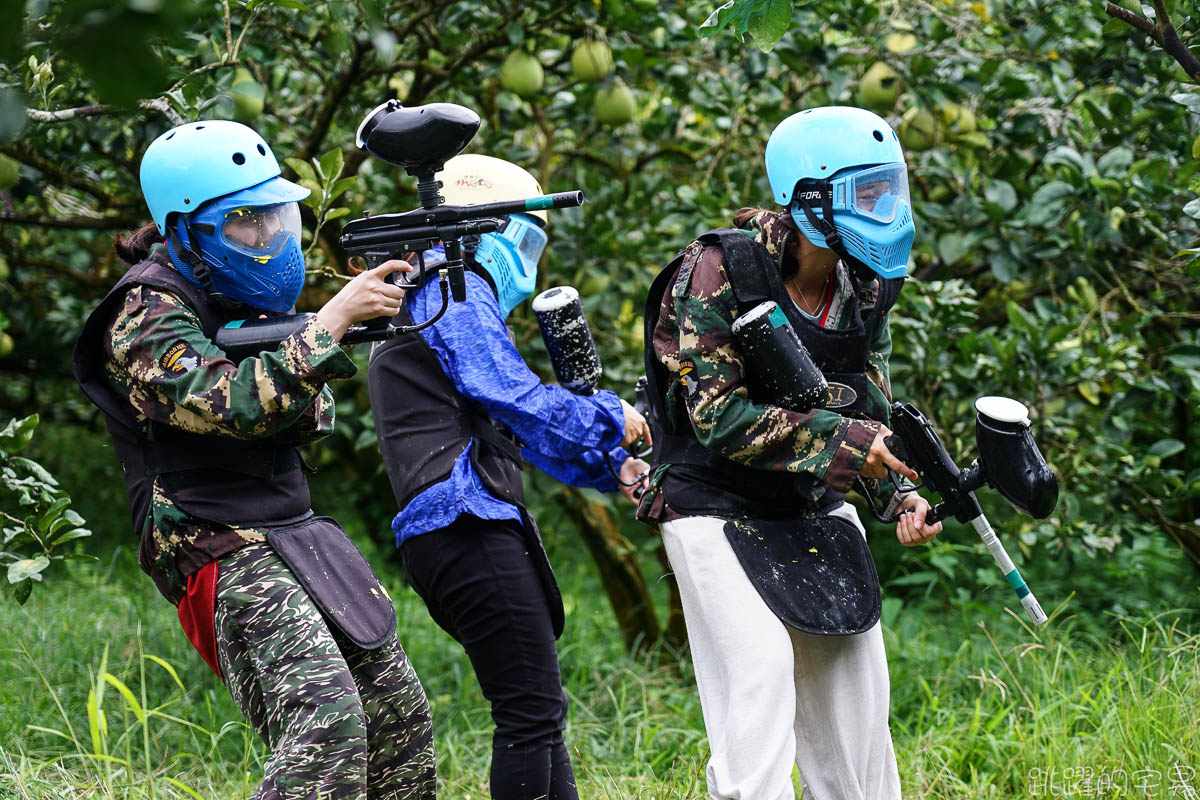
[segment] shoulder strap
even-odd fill
[[[895,278],[893,279],[880,279],[879,292],[875,303],[868,314],[864,314],[864,321],[867,331],[867,343],[873,342],[880,327],[897,300],[904,283],[905,278]]]
[[[738,229],[720,228],[709,232],[698,238],[704,244],[719,244],[723,253],[724,266],[739,307],[739,313],[745,313],[765,300],[774,299],[770,278],[774,263],[765,248]]]

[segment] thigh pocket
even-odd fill
[[[268,542],[292,572],[323,615],[357,646],[366,649],[376,649],[391,639],[396,629],[395,611],[391,600],[369,564],[338,523],[331,518],[317,516],[295,523],[270,529],[267,535]]]

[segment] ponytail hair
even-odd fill
[[[743,229],[757,228],[759,226],[750,224],[760,214],[768,213],[767,209],[752,207],[743,207],[734,214],[733,221],[735,227]]]
[[[130,265],[134,265],[148,258],[152,245],[163,242],[165,238],[159,233],[156,224],[152,222],[139,229],[126,235],[119,234],[114,238],[113,247],[117,255],[124,261]]]
[[[735,227],[742,229],[757,231],[761,228],[759,222],[761,215],[779,212],[771,212],[767,209],[752,207],[743,207],[734,214],[733,221]],[[781,276],[784,280],[788,280],[795,275],[799,268],[798,262],[788,253],[784,253],[780,259],[780,268]],[[782,215],[785,225],[796,231],[796,235],[800,235],[790,214],[785,210]]]

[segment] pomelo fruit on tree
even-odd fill
[[[506,57],[501,69],[501,83],[504,88],[513,93],[523,97],[534,95],[541,90],[544,84],[544,69],[536,57],[522,50],[515,50]]]
[[[889,113],[894,107],[902,89],[902,78],[894,69],[884,62],[876,62],[865,73],[859,85],[857,99],[860,106],[881,114]]]
[[[939,108],[942,121],[948,133],[955,137],[975,132],[978,127],[976,118],[972,110],[955,102],[948,102]]]
[[[19,179],[19,163],[5,154],[0,154],[0,190],[8,189],[15,185]]]
[[[571,57],[571,69],[573,77],[577,80],[585,82],[596,82],[612,70],[613,64],[611,51],[607,45],[599,41],[584,41],[577,45]]]
[[[917,107],[909,108],[903,115],[897,131],[899,137],[906,150],[917,152],[927,150],[935,144],[937,139],[937,121],[930,111]]]
[[[251,73],[243,68],[239,68],[235,74],[235,78],[230,90],[230,95],[233,101],[234,111],[234,119],[240,122],[247,123],[256,119],[263,110],[266,92],[265,87],[255,81]]]
[[[628,86],[623,83],[619,82],[610,88],[604,88],[597,91],[594,105],[597,118],[604,125],[615,127],[629,122],[634,118],[636,111],[636,101],[632,92]]]

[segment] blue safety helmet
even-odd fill
[[[184,124],[159,136],[144,153],[140,173],[143,194],[159,232],[167,235],[171,258],[185,278],[213,294],[228,297],[261,310],[284,313],[293,307],[304,283],[304,265],[300,242],[301,229],[298,204],[310,191],[281,177],[278,162],[266,142],[253,129],[236,122],[216,120]]]
[[[898,138],[886,121],[868,110],[850,107],[832,106],[805,110],[787,117],[773,130],[766,147],[765,158],[768,177],[776,202],[788,208],[801,233],[815,245],[832,249],[845,259],[861,262],[883,278],[903,278],[915,234],[905,159]]]

